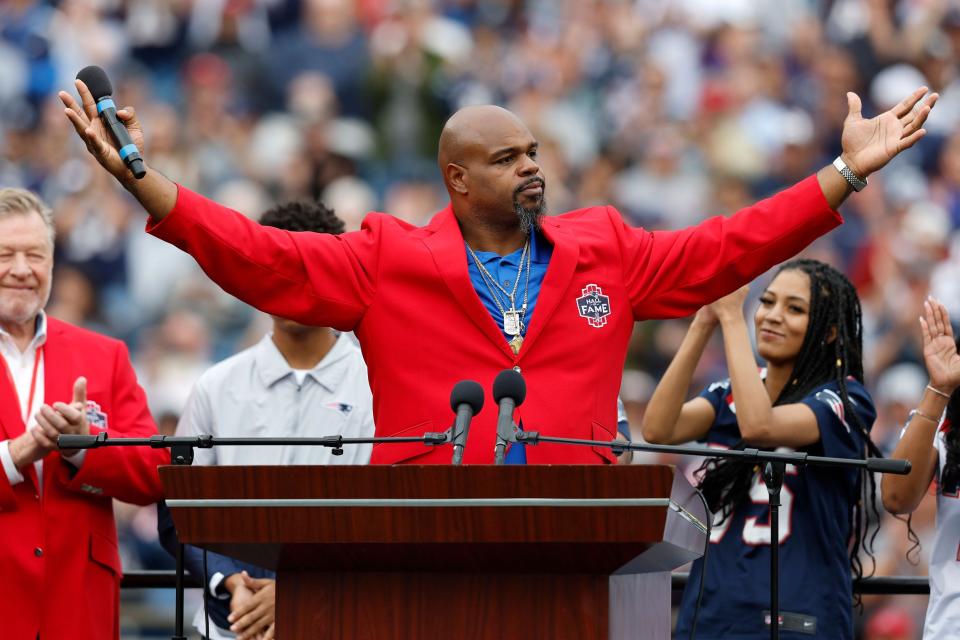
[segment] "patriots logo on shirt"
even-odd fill
[[[86,406],[86,415],[88,423],[93,426],[103,429],[107,429],[107,414],[103,412],[99,404],[88,399]]]
[[[840,420],[848,432],[850,432],[850,428],[845,419],[845,412],[843,403],[841,397],[833,391],[828,389],[824,389],[815,394],[815,399],[825,404]]]
[[[323,407],[331,409],[341,412],[345,416],[351,413],[354,408],[352,405],[347,404],[339,402],[328,402]]]

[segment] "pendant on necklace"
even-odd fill
[[[505,334],[512,336],[518,336],[520,332],[520,315],[518,311],[514,310],[504,311],[503,318],[504,322],[503,326]]]
[[[515,355],[518,355],[522,344],[524,339],[521,335],[517,335],[508,342]]]

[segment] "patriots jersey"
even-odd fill
[[[857,471],[815,467],[786,467],[779,517],[781,639],[826,638],[834,640],[853,639],[852,600],[852,576],[848,556],[848,544],[851,534],[851,511],[858,498],[860,483]],[[713,527],[697,635],[697,639],[769,639],[771,529],[769,519],[768,493],[760,473],[756,471],[748,499],[738,505],[726,521]],[[808,454],[844,458],[864,458],[865,438],[856,424],[845,413],[837,383],[830,382],[815,389],[800,401],[815,413],[821,440],[804,449]],[[726,380],[709,385],[700,395],[712,404],[717,414],[706,438],[707,445],[730,449],[741,440],[730,383]],[[681,604],[675,637],[688,638],[703,568],[702,559],[694,562]],[[877,414],[870,396],[860,383],[852,379],[846,381],[850,401],[863,427],[870,430]]]

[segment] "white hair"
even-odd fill
[[[42,218],[48,230],[51,246],[53,246],[55,238],[55,229],[52,210],[37,194],[28,190],[19,188],[1,188],[0,193],[0,219],[10,215],[36,213]]]

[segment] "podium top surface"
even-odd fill
[[[270,567],[284,566],[285,559],[302,564],[312,558],[330,567],[332,558],[349,559],[350,566],[394,562],[398,552],[421,566],[431,561],[477,569],[505,548],[521,549],[531,558],[570,558],[573,551],[586,562],[598,562],[610,571],[627,565],[653,546],[670,547],[655,554],[667,564],[680,565],[702,552],[705,533],[704,506],[689,484],[673,467],[661,465],[636,466],[546,465],[384,466],[345,466],[161,467],[160,474],[181,540]],[[569,562],[572,571],[580,563]]]

